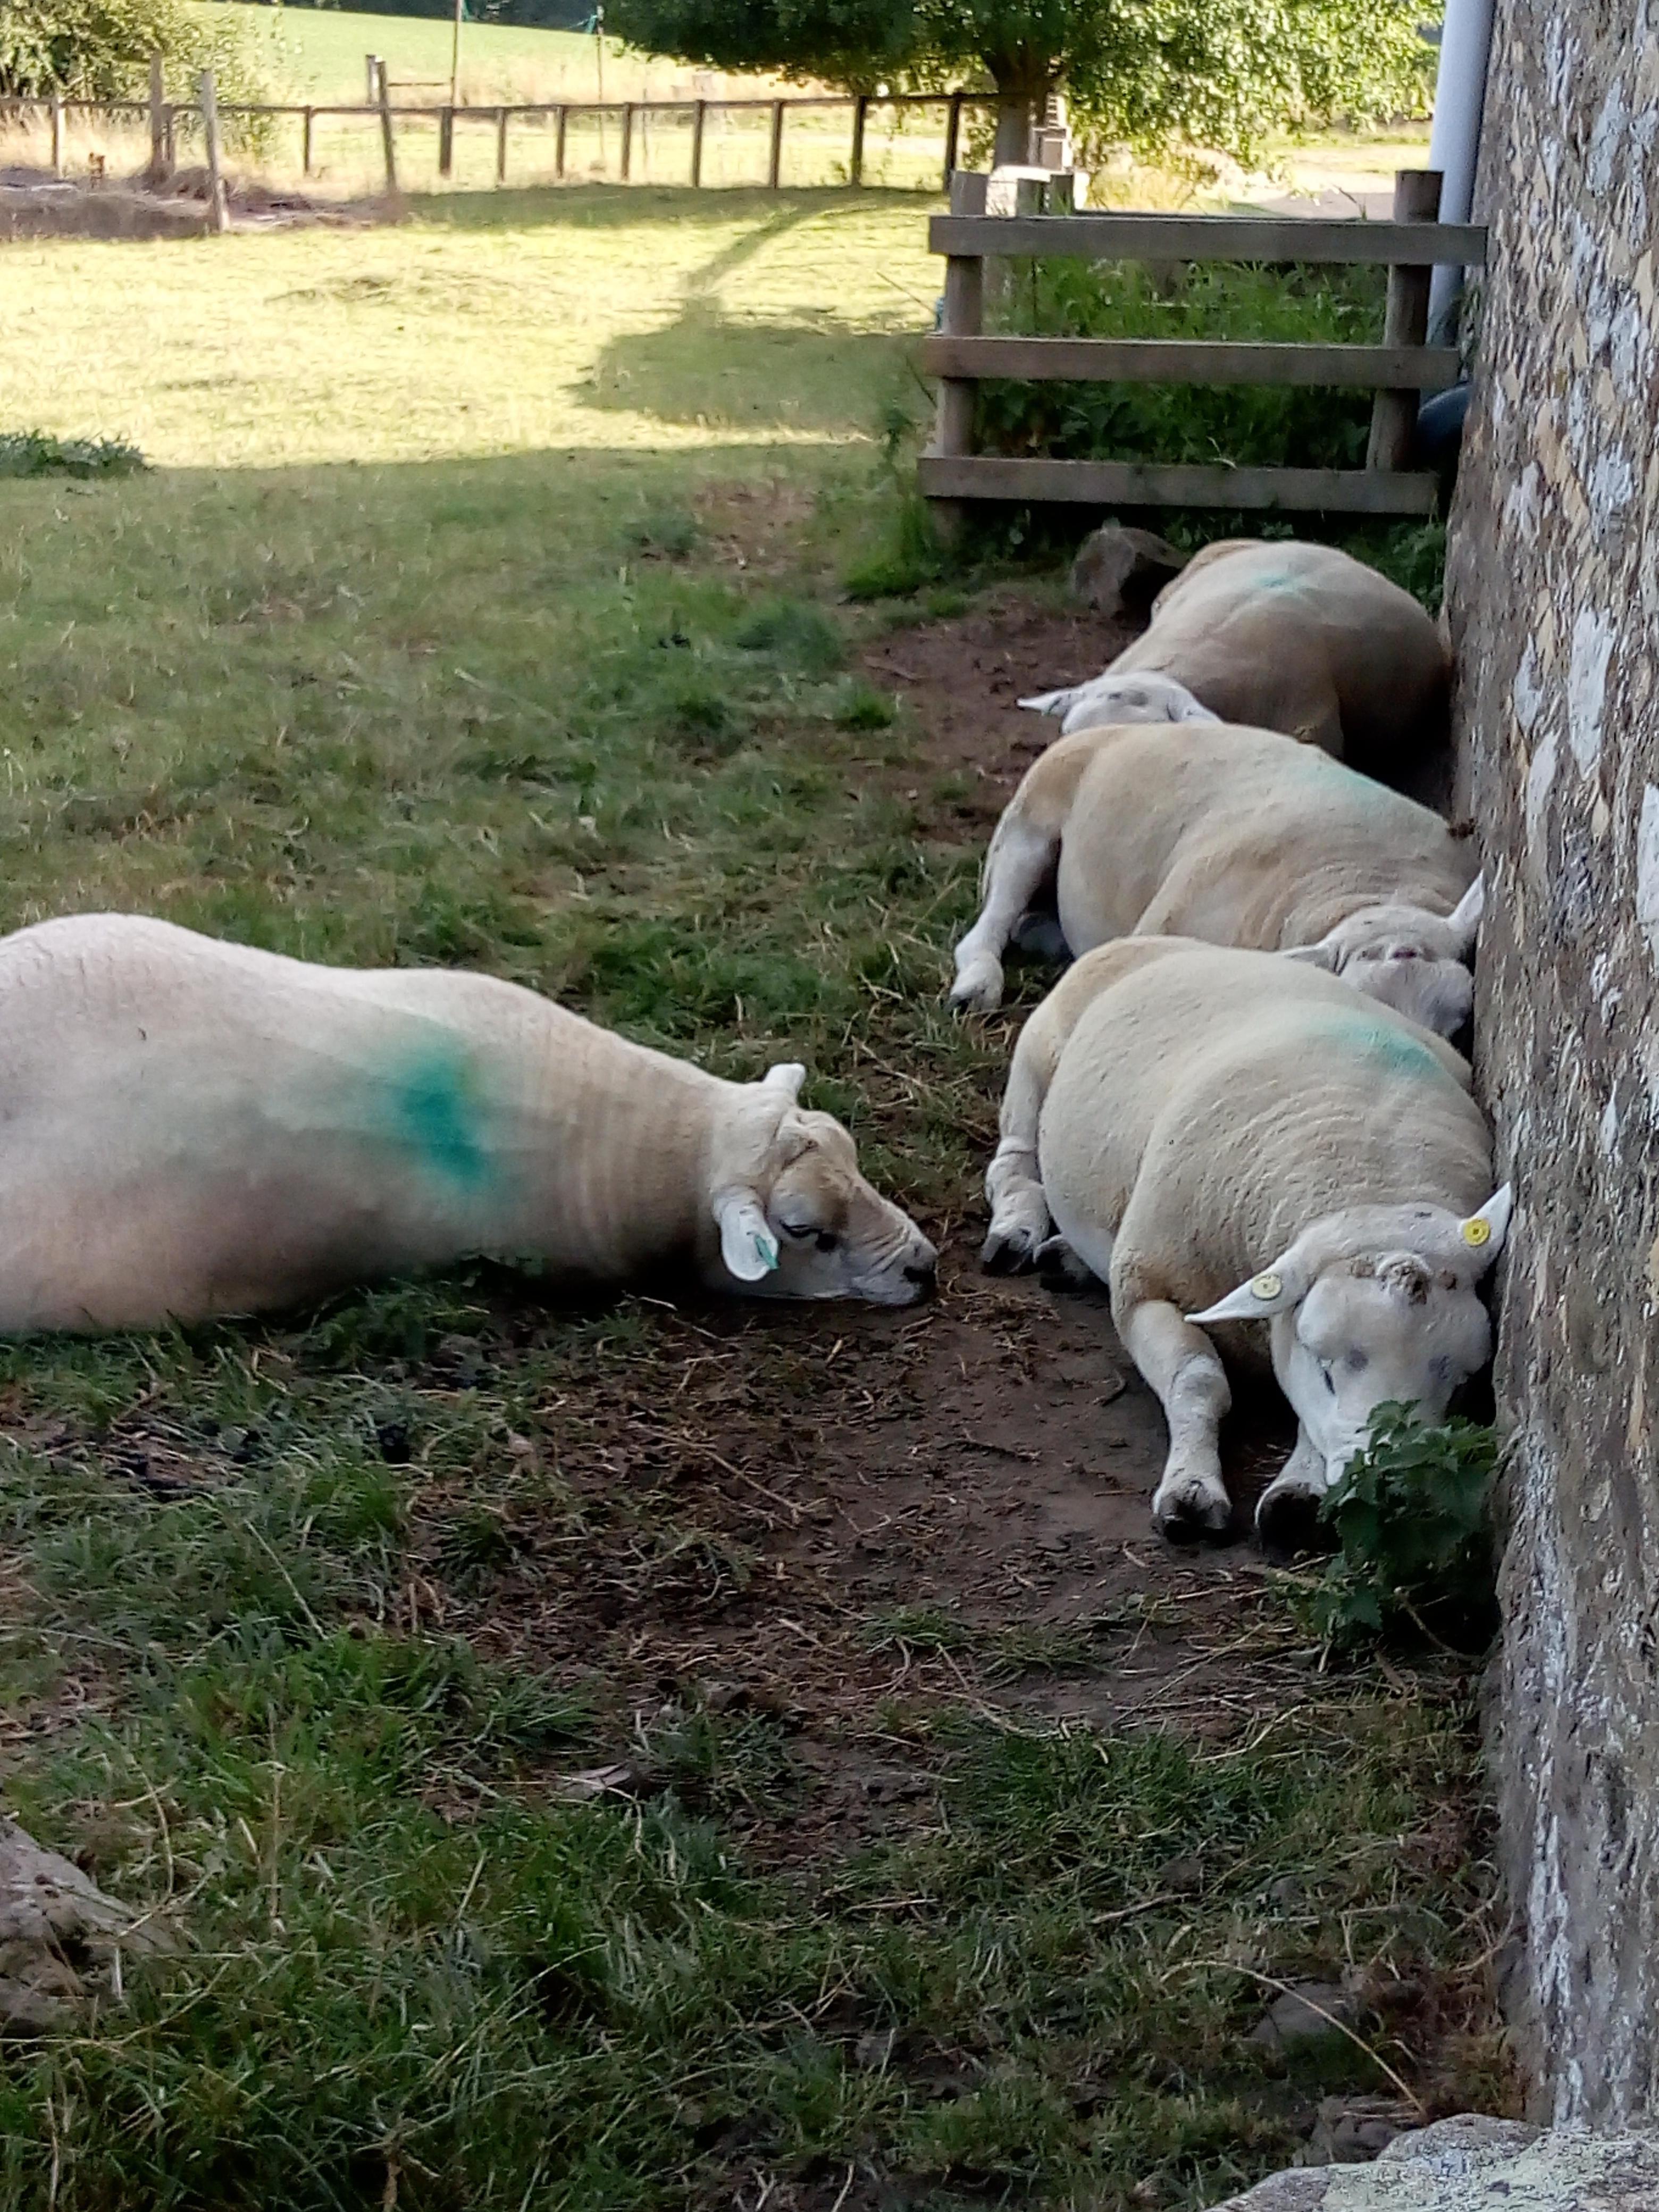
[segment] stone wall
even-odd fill
[[[1462,768],[1487,854],[1490,886],[1478,1016],[1482,1080],[1520,1205],[1501,1291],[1500,1417],[1516,1437],[1505,1498],[1507,1639],[1491,1704],[1507,1877],[1522,1931],[1509,1994],[1542,2111],[1559,2119],[1613,2120],[1659,2100],[1659,0],[1499,0],[1477,209],[1493,228],[1473,416],[1454,519],[1449,598],[1460,662]]]

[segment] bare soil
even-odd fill
[[[142,174],[125,179],[97,174],[58,179],[49,170],[13,166],[0,168],[0,240],[51,236],[146,240],[198,237],[210,228],[208,172],[200,167],[179,170],[161,186],[151,187]],[[228,179],[228,204],[234,229],[348,225],[395,219],[398,210],[392,202],[321,203],[300,193],[277,191],[252,180]]]
[[[1308,1663],[1247,1532],[1255,1498],[1291,1446],[1289,1419],[1272,1392],[1243,1395],[1224,1441],[1237,1526],[1226,1542],[1178,1550],[1155,1534],[1149,1508],[1166,1447],[1162,1411],[1121,1351],[1103,1297],[980,1273],[978,1210],[927,1224],[945,1248],[938,1302],[900,1315],[674,1304],[658,1364],[629,1367],[550,1411],[540,1435],[520,1443],[575,1491],[584,1534],[574,1546],[562,1508],[513,1515],[514,1564],[472,1593],[443,1573],[445,1498],[424,1500],[428,1559],[410,1594],[483,1645],[610,1686],[642,1744],[665,1703],[782,1718],[814,1786],[793,1812],[755,1814],[755,1832],[793,1857],[886,1824],[909,1797],[927,1797],[927,1716],[943,1704],[1109,1727],[1158,1724],[1218,1736],[1297,1701]],[[1098,669],[1133,633],[1012,586],[961,617],[885,634],[862,657],[872,682],[902,693],[923,735],[923,768],[966,795],[927,800],[951,825],[989,824],[1054,726],[1017,707],[1018,696]]]

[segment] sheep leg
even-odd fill
[[[1258,1535],[1265,1548],[1287,1555],[1320,1548],[1319,1507],[1328,1485],[1323,1456],[1315,1449],[1304,1429],[1298,1425],[1297,1443],[1289,1460],[1260,1498],[1255,1516]]]
[[[1000,1115],[1000,1140],[985,1176],[985,1192],[992,1211],[989,1229],[981,1253],[981,1265],[990,1272],[1014,1272],[1030,1267],[1050,1231],[1050,1216],[1042,1187],[1037,1158],[1038,1127],[1043,1102],[1054,1070],[1054,1054],[1041,1050],[1042,1009],[1024,1029],[1013,1058]]]
[[[953,1005],[989,1012],[1000,1006],[1004,980],[1002,953],[1020,921],[1054,871],[1060,844],[1059,830],[1042,828],[1022,811],[1018,795],[1001,817],[991,841],[983,872],[981,913],[955,948],[955,978],[949,995]]]
[[[1136,1304],[1117,1318],[1120,1335],[1134,1364],[1163,1405],[1170,1433],[1170,1448],[1164,1472],[1152,1504],[1154,1518],[1162,1533],[1172,1538],[1224,1532],[1231,1518],[1231,1508],[1221,1475],[1218,1442],[1219,1424],[1231,1407],[1231,1394],[1222,1364],[1209,1339],[1168,1301],[1150,1299]]]

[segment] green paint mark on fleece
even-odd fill
[[[1386,1020],[1372,1020],[1362,1010],[1352,1016],[1335,1018],[1320,1025],[1325,1035],[1340,1048],[1361,1054],[1387,1074],[1416,1079],[1455,1083],[1455,1079],[1430,1046]]]
[[[438,1176],[464,1188],[476,1188],[489,1178],[493,1168],[483,1139],[484,1110],[466,1054],[458,1048],[439,1044],[410,1057],[388,1075],[386,1106],[393,1133]]]

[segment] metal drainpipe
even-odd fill
[[[1437,72],[1429,164],[1444,176],[1440,215],[1444,222],[1467,222],[1471,217],[1492,33],[1493,0],[1447,0]],[[1438,266],[1432,272],[1428,333],[1431,343],[1446,343],[1453,341],[1465,276],[1462,267]]]

